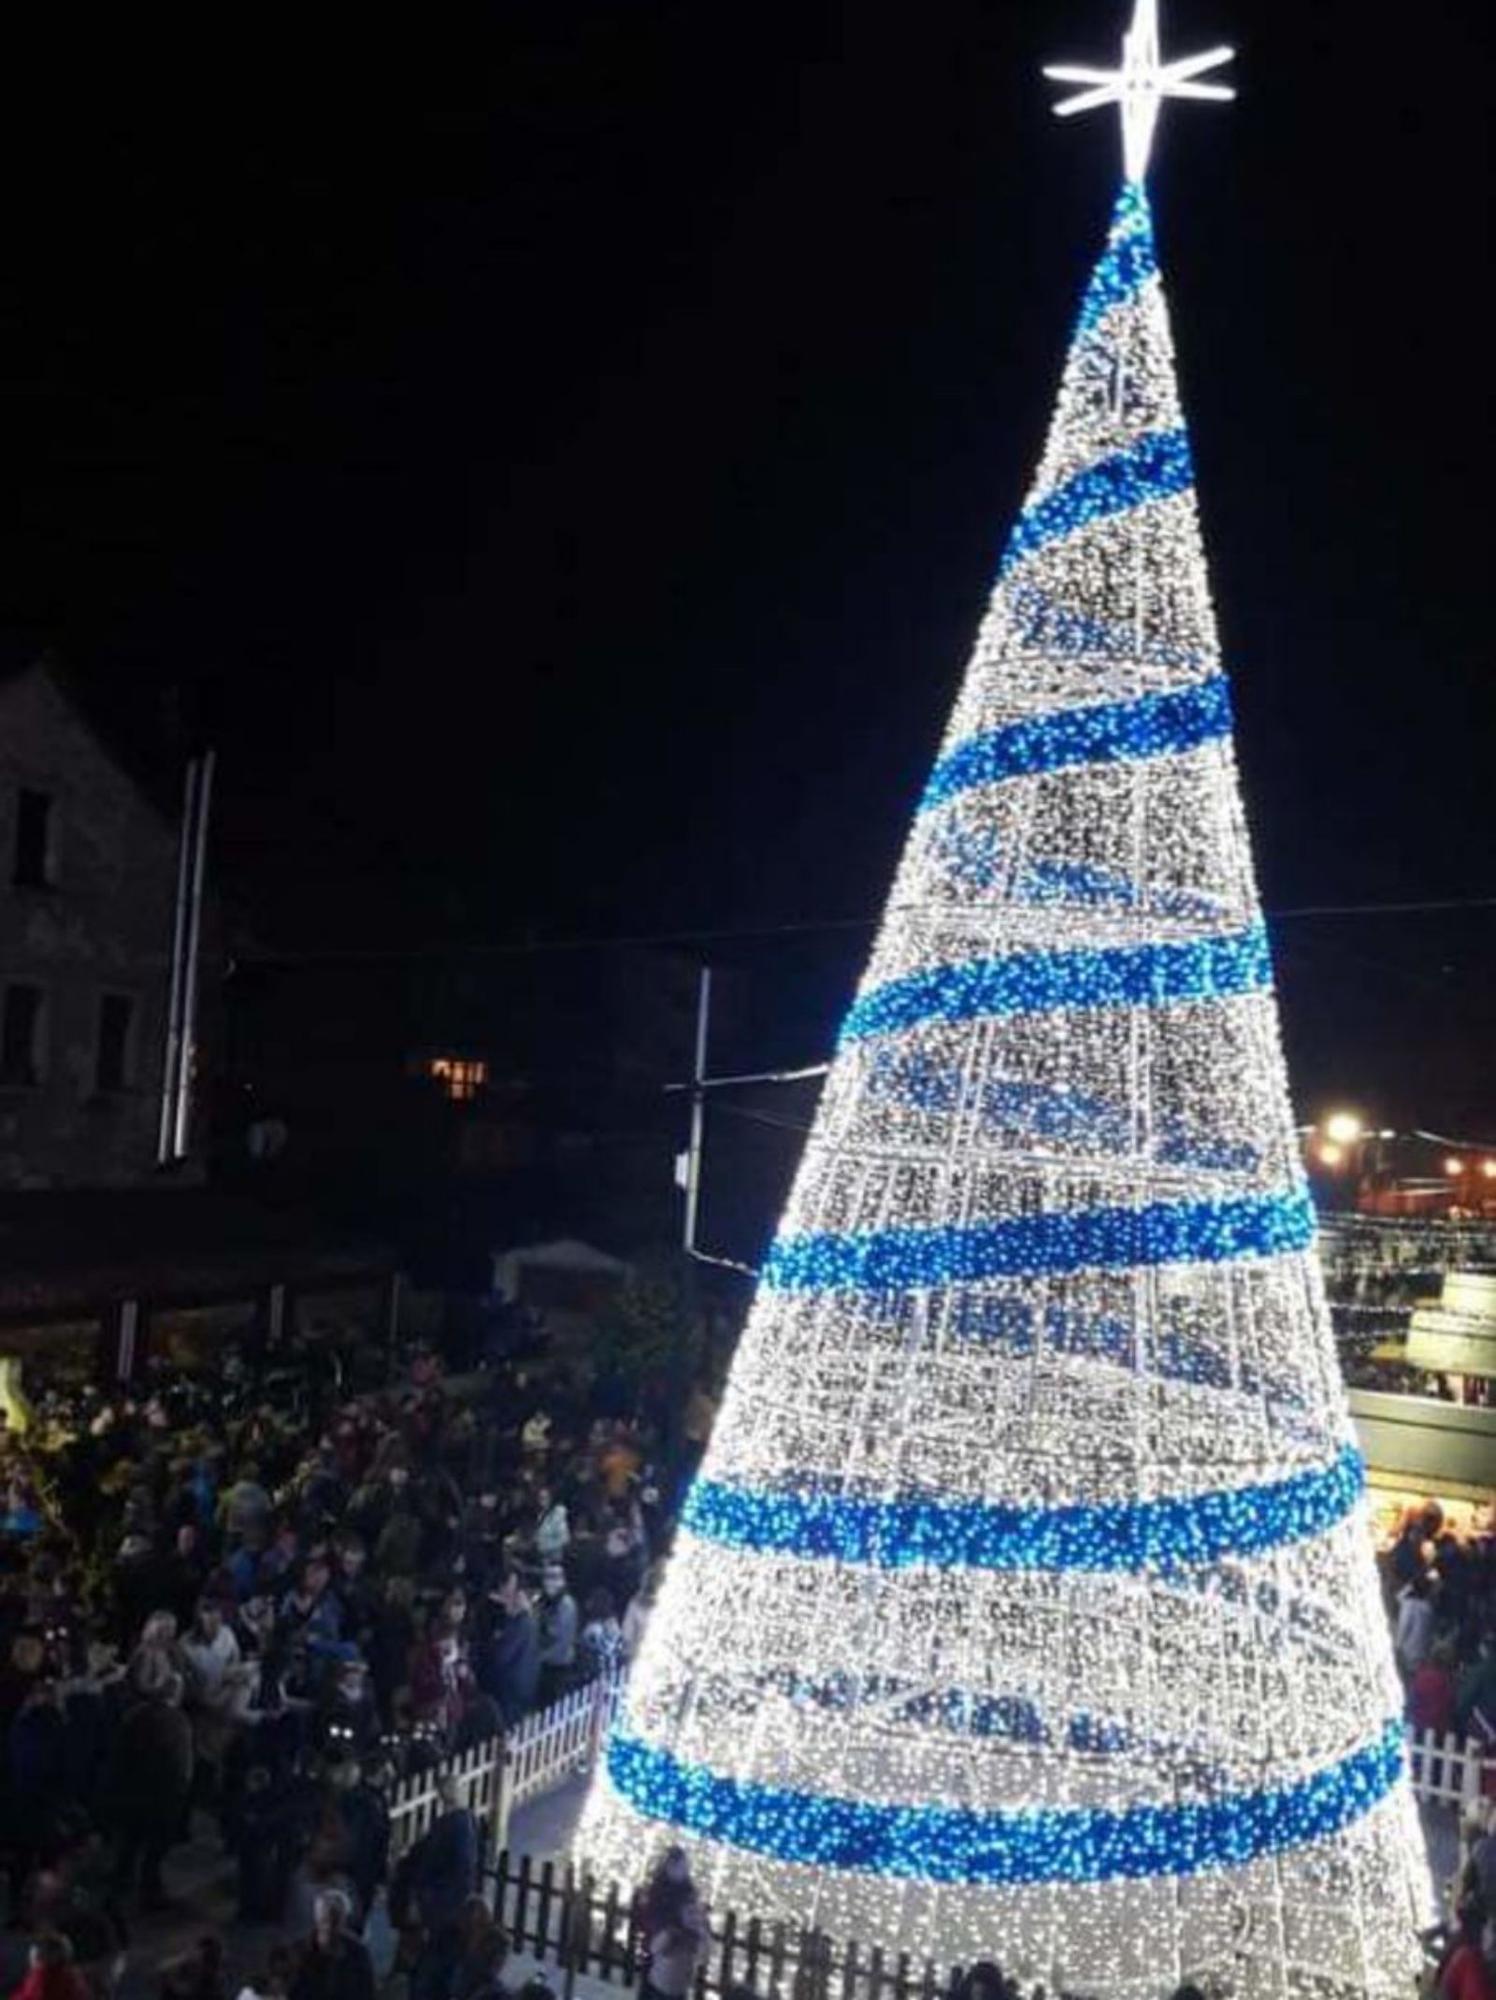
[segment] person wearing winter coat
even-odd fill
[[[30,1948],[27,1975],[10,2000],[90,2000],[90,1990],[86,1978],[73,1961],[72,1948],[67,1938],[56,1932],[44,1932],[35,1938]]]
[[[161,1908],[165,1901],[161,1870],[166,1853],[179,1840],[184,1826],[194,1767],[193,1732],[181,1708],[182,1681],[162,1655],[151,1650],[140,1655],[131,1673],[131,1700],[122,1717],[116,1735],[111,1787],[118,1844],[115,1877],[116,1893],[132,1894],[138,1876],[143,1907]]]
[[[423,1924],[429,1934],[448,1931],[457,1925],[469,1898],[477,1888],[479,1865],[478,1829],[474,1814],[463,1802],[458,1780],[447,1775],[438,1781],[438,1796],[443,1810],[409,1856],[407,1877]]]
[[[542,1668],[540,1698],[543,1704],[556,1699],[567,1690],[574,1676],[579,1621],[576,1601],[567,1588],[563,1570],[558,1566],[545,1569],[542,1574],[542,1602],[540,1608],[540,1663]]]
[[[372,1966],[366,1949],[348,1928],[349,1909],[347,1899],[337,1890],[320,1893],[314,1901],[312,1934],[301,1950],[290,1984],[289,2000],[374,2000],[375,1990]]]
[[[509,1571],[499,1589],[489,1594],[494,1618],[486,1637],[480,1643],[475,1654],[475,1669],[480,1689],[495,1703],[506,1727],[512,1727],[535,1707],[541,1675],[539,1627],[529,1598],[520,1586],[516,1572]]]

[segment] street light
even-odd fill
[[[1347,1111],[1339,1111],[1332,1114],[1325,1120],[1323,1129],[1327,1140],[1338,1149],[1353,1145],[1361,1138],[1364,1129],[1362,1120],[1357,1114]]]
[[[1317,1158],[1323,1166],[1332,1168],[1337,1167],[1342,1163],[1344,1155],[1342,1146],[1327,1139],[1318,1146]]]
[[[1496,1158],[1488,1157],[1481,1161],[1481,1174],[1488,1179],[1496,1179]]]
[[[1452,1155],[1444,1158],[1443,1167],[1444,1172],[1447,1176],[1457,1178],[1465,1172],[1465,1163],[1461,1158]]]

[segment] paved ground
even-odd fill
[[[524,1806],[514,1814],[510,1839],[511,1849],[518,1854],[528,1854],[538,1861],[564,1857],[569,1847],[586,1797],[586,1779],[578,1776],[551,1793]]]

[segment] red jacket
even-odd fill
[[[1414,1732],[1429,1731],[1442,1735],[1452,1729],[1455,1700],[1455,1679],[1448,1667],[1426,1661],[1415,1673],[1410,1682],[1407,1706],[1409,1723]]]
[[[1465,1944],[1457,1949],[1444,1971],[1438,1988],[1442,2000],[1496,2000],[1496,1978],[1483,1955],[1475,1945]]]
[[[90,2000],[90,1990],[87,1980],[75,1964],[66,1963],[52,1966],[32,1966],[21,1984],[14,1992],[11,2000]]]

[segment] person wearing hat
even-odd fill
[[[558,1564],[548,1564],[542,1571],[539,1616],[540,1701],[543,1707],[567,1691],[574,1675],[579,1621],[577,1604],[567,1587],[564,1569]]]

